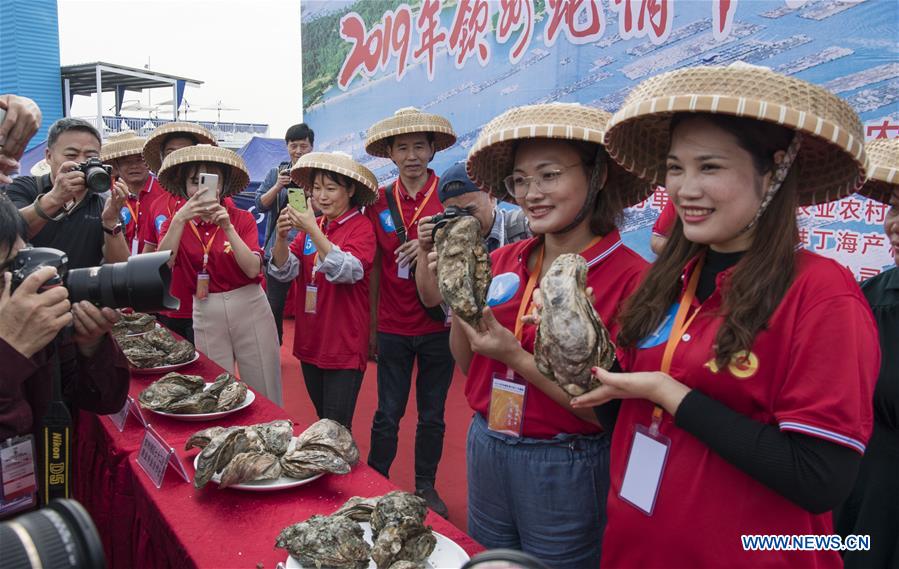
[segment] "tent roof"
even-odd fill
[[[255,182],[261,182],[272,168],[285,161],[290,159],[283,139],[259,137],[255,136],[236,152],[242,156],[248,168],[251,180]]]
[[[178,81],[185,81],[187,85],[199,86],[204,82],[197,80],[179,76],[103,62],[90,63],[64,66],[60,68],[62,80],[69,79],[70,91],[73,95],[90,95],[96,92],[96,70],[100,69],[102,76],[102,88],[104,92],[115,91],[116,87],[123,87],[128,90],[137,91],[150,88],[170,87]]]

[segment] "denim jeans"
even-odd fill
[[[418,418],[415,441],[415,462],[416,488],[420,489],[435,485],[437,468],[442,454],[445,428],[444,418],[445,402],[453,374],[454,361],[449,348],[449,331],[419,336],[404,336],[379,332],[377,336],[378,344],[378,407],[373,420],[368,465],[386,477],[397,452],[399,423],[404,414],[410,393],[413,364],[417,357],[418,371],[416,379],[416,387]]]
[[[468,514],[468,534],[488,549],[505,548],[520,550],[535,556],[554,569],[595,569],[599,567],[602,535],[604,530],[606,498],[609,486],[609,437],[605,434],[589,436],[563,434],[549,440],[518,438],[490,431],[484,418],[476,412],[469,428],[467,444]]]
[[[292,283],[282,283],[270,275],[266,272],[266,296],[271,307],[275,320],[278,335],[279,345],[283,343],[283,316],[287,297]]]
[[[360,390],[363,378],[363,372],[356,369],[324,369],[308,363],[301,363],[302,372],[307,391],[320,419],[332,419],[350,429],[356,406],[357,397]]]

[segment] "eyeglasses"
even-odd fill
[[[531,184],[535,185],[538,191],[545,195],[550,194],[556,190],[560,179],[567,170],[583,164],[580,162],[574,164],[565,166],[558,168],[541,172],[534,176],[524,176],[517,174],[512,174],[503,179],[506,190],[516,199],[522,199],[528,194]]]

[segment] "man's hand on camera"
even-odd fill
[[[291,179],[290,174],[288,169],[284,171],[279,173],[276,181],[275,186],[279,190],[286,188],[291,183]]]
[[[79,164],[72,161],[67,161],[61,165],[54,181],[53,188],[42,199],[41,204],[45,210],[49,209],[58,210],[73,200],[80,199],[86,191],[85,176],[83,172],[75,170]]]
[[[34,101],[25,97],[8,94],[0,96],[0,109],[5,110],[5,117],[0,124],[0,152],[9,157],[16,160],[21,158],[29,141],[40,127],[42,115],[40,109]]]
[[[123,180],[117,180],[111,189],[110,194],[106,201],[101,217],[102,224],[107,228],[111,228],[120,222],[120,212],[130,194],[127,186]]]
[[[0,297],[0,338],[25,357],[30,358],[50,343],[60,330],[73,321],[66,288],[59,286],[51,288],[43,292],[37,292],[44,283],[57,275],[56,269],[52,267],[43,267],[28,276],[15,291],[11,291],[12,275],[8,273],[3,273],[3,291]]]
[[[87,301],[82,301],[72,305],[72,313],[74,317],[74,324],[75,332],[74,339],[82,356],[90,358],[96,353],[103,341],[106,334],[111,331],[115,323],[119,320],[120,316],[118,312],[110,308],[99,308]]]

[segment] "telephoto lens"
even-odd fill
[[[68,499],[56,499],[43,509],[24,514],[0,525],[0,569],[28,569],[32,568],[75,569],[88,568],[105,569],[106,563],[102,543],[96,528],[88,513],[78,502]]]
[[[132,308],[137,311],[148,312],[164,310],[176,310],[180,305],[180,301],[169,294],[171,271],[167,263],[171,254],[168,250],[131,256],[128,261],[87,268],[70,270],[66,282],[70,301],[74,303],[85,300],[100,306],[112,308]]]

